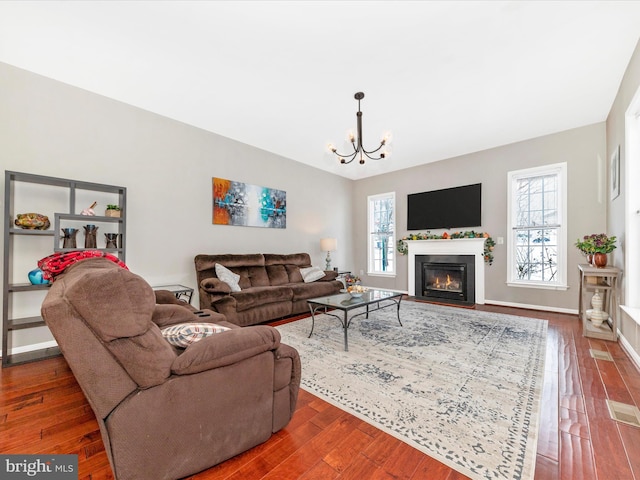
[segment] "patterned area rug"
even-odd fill
[[[302,388],[355,415],[473,479],[532,479],[535,467],[540,399],[543,383],[547,322],[542,320],[413,302],[403,302],[400,311],[403,327],[399,326],[394,307],[372,313],[367,321],[364,316],[354,319],[349,329],[349,352],[343,350],[343,331],[338,319],[324,315],[317,316],[313,336],[308,338],[312,320],[308,318],[277,327],[284,342],[298,349],[302,362]]]

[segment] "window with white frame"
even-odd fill
[[[545,166],[509,172],[508,177],[508,229],[510,233],[508,240],[508,283],[512,286],[523,286],[543,288],[566,289],[566,197],[567,193],[566,162]]]
[[[395,274],[395,192],[368,196],[368,274]]]

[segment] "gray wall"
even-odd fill
[[[608,205],[608,231],[622,240],[622,245],[617,251],[615,259],[615,265],[623,270],[623,284],[621,304],[625,303],[625,291],[626,287],[625,276],[625,253],[630,249],[639,249],[637,239],[633,239],[628,243],[624,242],[627,229],[625,214],[628,208],[637,209],[637,205],[629,205],[625,185],[627,167],[629,160],[626,153],[625,122],[625,114],[636,92],[640,86],[640,42],[630,60],[630,61],[606,122],[606,137],[608,157],[619,144],[620,148],[621,170],[621,194]],[[633,319],[622,311],[620,329],[623,337],[622,341],[631,352],[635,352],[637,362],[640,358],[640,318]],[[637,185],[628,185],[627,188],[637,188]],[[629,294],[637,297],[637,292]]]
[[[355,226],[354,238],[357,245],[366,245],[366,223],[367,195],[396,191],[398,238],[410,233],[406,228],[406,194],[482,182],[482,227],[473,230],[488,232],[493,238],[504,237],[505,243],[494,248],[495,262],[485,270],[487,302],[549,308],[560,310],[576,310],[578,305],[578,283],[577,264],[585,260],[573,246],[577,238],[585,234],[605,231],[606,225],[605,123],[601,123],[567,131],[387,174],[357,181],[355,185],[353,218]],[[568,167],[568,281],[570,288],[566,291],[555,291],[507,286],[506,242],[507,238],[507,172],[514,170],[567,161]],[[362,283],[407,291],[407,257],[400,257],[396,278],[369,277]],[[355,258],[358,270],[366,270],[366,248],[359,248]],[[435,230],[431,233],[440,233],[445,230]]]
[[[204,252],[309,252],[315,264],[321,265],[325,254],[319,250],[319,239],[324,236],[338,237],[339,249],[332,254],[334,265],[357,272],[366,269],[366,196],[395,190],[397,200],[398,236],[406,235],[406,194],[479,182],[483,184],[483,224],[479,229],[506,240],[507,171],[566,161],[568,165],[569,208],[568,243],[568,291],[554,291],[506,286],[506,245],[496,245],[494,265],[486,268],[486,300],[490,302],[564,310],[577,309],[577,264],[584,260],[573,246],[575,239],[587,233],[605,231],[607,209],[605,122],[354,182],[256,148],[2,63],[0,63],[0,156],[4,169],[128,186],[128,217],[127,265],[153,284],[176,282],[195,287],[193,255]],[[211,224],[211,179],[215,176],[286,190],[288,210],[286,230],[217,226]],[[399,257],[396,278],[365,277],[364,284],[407,291],[407,257]]]
[[[350,223],[351,181],[259,149],[5,64],[0,63],[0,156],[2,169],[126,186],[128,190],[127,219],[127,265],[152,284],[181,283],[195,288],[194,255],[201,253],[240,253],[261,252],[284,253],[309,252],[315,265],[324,266],[325,253],[319,250],[320,237],[337,237],[339,250],[332,253],[334,265],[350,269],[352,237]],[[212,180],[214,176],[287,191],[287,229],[273,229],[212,225]],[[34,269],[36,260],[50,254],[50,251],[34,251]],[[43,198],[42,212],[54,219]],[[39,302],[34,302],[35,313],[39,311]]]

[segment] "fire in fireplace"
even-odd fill
[[[464,305],[473,305],[475,301],[475,257],[471,255],[422,255],[416,257],[416,296],[428,300]]]

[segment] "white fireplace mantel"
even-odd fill
[[[485,304],[484,255],[485,238],[462,238],[460,239],[409,240],[405,240],[408,246],[408,291],[410,296],[415,296],[415,267],[416,255],[475,255],[475,303],[480,304]]]

